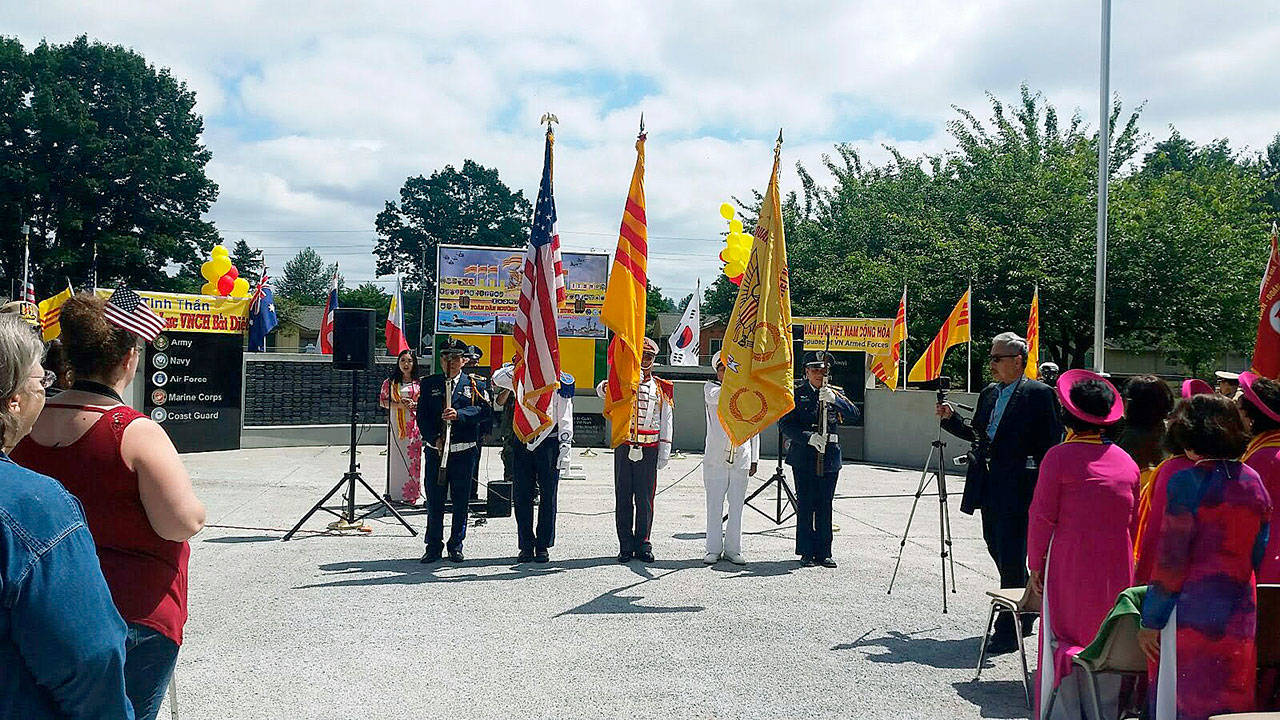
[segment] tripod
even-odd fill
[[[781,525],[796,516],[797,501],[794,493],[785,478],[783,463],[784,438],[779,430],[778,439],[777,463],[774,475],[766,481],[746,498],[744,502],[745,506],[750,508],[770,520],[776,525]],[[751,504],[753,500],[776,483],[775,503],[772,512],[767,512]],[[783,501],[784,493],[789,507],[784,511]]]
[[[942,438],[942,427],[940,422],[937,437],[931,444],[931,448],[923,467],[918,487],[915,493],[910,514],[900,542],[900,547],[888,591],[890,595],[896,579],[911,526],[920,499],[932,480],[936,479],[938,484],[940,550],[943,614],[948,612],[947,593],[948,563],[951,571],[951,592],[956,593],[954,563],[947,489],[946,483],[945,454],[946,443]],[[931,467],[936,455],[936,466]]]
[[[363,479],[356,461],[358,384],[358,371],[353,370],[351,384],[351,410],[350,421],[349,466],[347,471],[343,476],[295,525],[281,540],[288,541],[315,512],[322,510],[339,518],[336,522],[330,523],[329,528],[335,530],[348,530],[361,528],[364,519],[376,512],[386,511],[395,517],[411,534],[416,536],[416,532],[403,517]],[[357,515],[355,497],[357,481],[371,495],[378,500],[374,504],[359,507],[363,514]],[[343,498],[345,504],[335,509],[323,506],[344,484],[347,488]]]

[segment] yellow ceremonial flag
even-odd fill
[[[1025,372],[1026,377],[1033,380],[1038,379],[1039,353],[1039,314],[1038,285],[1034,290],[1031,304],[1026,338],[1028,345],[1028,354]]]
[[[778,184],[781,132],[775,150],[771,177],[761,208],[752,249],[725,333],[721,353],[726,369],[718,409],[719,419],[734,446],[741,445],[794,408],[794,396],[792,342],[792,320],[788,280],[788,267]]]
[[[48,342],[60,336],[60,307],[73,296],[73,291],[69,283],[67,288],[63,291],[38,303],[41,330],[43,341]]]
[[[608,349],[608,368],[603,413],[610,419],[612,448],[626,440],[631,430],[632,411],[641,374],[640,365],[646,323],[647,287],[647,232],[644,187],[644,136],[643,129],[636,143],[637,157],[621,223],[620,233],[601,312],[602,323],[614,333]]]
[[[903,293],[890,335],[890,352],[886,355],[876,355],[871,357],[871,372],[892,391],[896,390],[899,382],[901,349],[900,344],[905,340],[907,332],[906,325],[906,286]]]
[[[912,368],[908,377],[908,382],[925,382],[939,378],[946,352],[950,347],[970,341],[970,289],[966,290],[923,355]]]

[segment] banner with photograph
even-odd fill
[[[888,355],[894,318],[829,318],[795,317],[792,322],[804,325],[804,349],[809,352],[828,349],[827,340],[829,334],[830,340],[829,349],[833,352],[863,352],[873,355]]]
[[[437,256],[437,284],[436,333],[488,335],[510,335],[514,327],[522,277],[524,248],[503,248],[447,245],[441,244]],[[600,318],[608,277],[609,257],[606,253],[567,252],[562,252],[563,266],[566,272],[566,306],[559,311],[558,332],[561,337],[605,338],[605,330]]]

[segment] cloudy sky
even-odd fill
[[[889,143],[911,154],[945,150],[953,105],[983,110],[985,90],[1012,99],[1024,81],[1066,113],[1076,110],[1096,128],[1099,36],[1099,3],[1076,0],[745,2],[353,2],[218,0],[120,3],[0,0],[0,31],[32,45],[43,39],[64,43],[79,34],[131,47],[184,80],[196,91],[213,159],[208,169],[221,191],[211,215],[228,241],[243,238],[266,251],[269,265],[277,270],[304,244],[339,262],[350,285],[373,277],[374,216],[407,178],[470,158],[498,169],[504,182],[535,197],[541,161],[540,115],[547,110],[559,115],[555,184],[562,238],[566,248],[612,250],[634,158],[634,137],[642,110],[649,130],[647,186],[652,281],[677,298],[719,273],[719,203],[765,185],[777,128],[786,128],[784,191],[798,188],[791,166],[798,160],[815,169],[835,142],[850,142],[878,161]],[[1280,3],[1258,0],[1201,1],[1116,0],[1113,19],[1112,88],[1128,106],[1145,101],[1143,128],[1161,139],[1171,123],[1198,142],[1228,136],[1236,147],[1261,148],[1280,128],[1275,79],[1280,62]]]

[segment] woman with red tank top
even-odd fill
[[[23,466],[59,480],[81,502],[113,600],[128,626],[125,671],[126,690],[139,720],[155,718],[175,664],[187,612],[188,539],[203,527],[206,511],[194,493],[190,479],[170,439],[160,426],[124,403],[121,397],[134,377],[141,353],[140,342],[158,335],[142,315],[151,311],[130,302],[112,302],[112,312],[107,312],[107,300],[82,292],[62,305],[60,318],[63,342],[75,381],[71,388],[47,404],[31,432],[12,452],[12,459]]]

